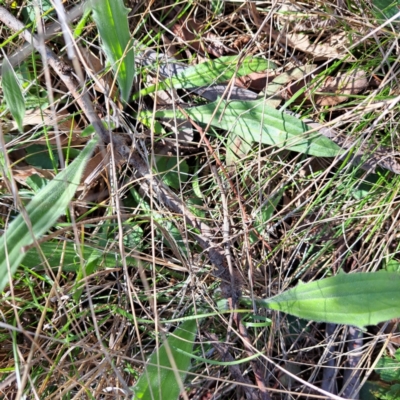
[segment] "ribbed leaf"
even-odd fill
[[[135,395],[132,399],[152,399],[177,400],[180,393],[180,388],[170,362],[165,344],[163,344],[160,348],[153,353],[150,358],[146,367],[134,388]],[[168,337],[167,341],[180,376],[183,381],[190,366],[190,362],[191,358],[189,354],[192,352],[194,341],[197,331],[197,327],[196,320],[189,320],[184,322]],[[178,352],[179,349],[186,353]]]
[[[112,65],[114,71],[117,75],[117,79],[119,86],[122,100],[127,102],[131,91],[135,74],[134,53],[131,40],[127,16],[129,11],[124,5],[123,0],[92,0],[90,3],[93,10],[93,17],[97,26],[103,45],[104,50],[109,61]]]
[[[369,325],[374,325],[387,320],[400,317],[400,274],[383,271],[372,273],[362,273],[346,274],[342,273],[336,276],[309,283],[302,283],[292,289],[272,298],[264,300],[257,300],[258,305],[264,307],[285,312],[301,318],[323,322],[351,325],[362,328]]]
[[[205,125],[209,123],[213,126],[235,133],[246,141],[252,143],[260,143],[276,146],[311,155],[323,157],[333,157],[344,152],[336,144],[329,139],[316,132],[308,134],[311,129],[308,125],[297,118],[268,106],[262,101],[227,101],[224,100],[184,110],[194,120]],[[146,123],[153,115],[157,118],[168,118],[187,119],[179,110],[161,110],[154,113],[146,110],[139,115]]]
[[[44,234],[57,220],[64,213],[80,182],[82,174],[92,152],[98,143],[98,139],[96,138],[90,141],[78,157],[63,171],[54,178],[49,184],[39,191],[26,207],[26,214],[29,219],[30,229],[21,214],[11,223],[5,233],[0,238],[0,290],[1,292],[9,281],[8,264],[12,275],[21,263],[25,255],[22,251],[23,247],[33,243],[32,233],[37,238]]]
[[[45,242],[40,244],[40,248],[46,258],[48,263],[51,268],[58,268],[62,262],[63,271],[77,272],[80,268],[81,259],[80,261],[75,242]],[[106,268],[112,268],[122,264],[120,254],[108,251],[106,252],[102,249],[91,247],[87,245],[83,245],[81,251],[82,251],[83,261],[86,262],[96,253],[98,265]],[[42,260],[37,251],[36,248],[31,248],[27,253],[21,264],[26,267],[40,271],[44,269],[42,265]],[[137,259],[130,257],[126,257],[126,262],[130,265],[137,265]]]
[[[262,58],[248,57],[241,61],[239,67],[237,66],[239,58],[236,56],[225,56],[214,60],[210,60],[195,66],[189,67],[180,73],[170,78],[150,86],[142,90],[134,95],[134,99],[144,96],[159,90],[165,90],[169,88],[175,88],[173,89],[200,87],[230,80],[234,76],[244,76],[254,72],[261,72],[270,69],[276,69],[276,64]]]
[[[380,19],[382,18],[387,19],[389,19],[395,16],[399,11],[400,1],[398,0],[373,0],[372,2],[373,6],[372,10],[376,17]],[[397,20],[399,19],[398,17]]]
[[[23,129],[23,121],[25,114],[25,103],[21,89],[17,78],[7,58],[5,58],[2,67],[2,86],[5,99],[12,115],[20,131],[24,130]]]

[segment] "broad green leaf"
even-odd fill
[[[100,263],[101,256],[96,249],[93,249],[88,258],[83,262],[78,262],[79,269],[78,270],[75,281],[75,284],[73,288],[73,298],[78,304],[82,294],[84,289],[84,285],[82,285],[82,281],[86,276],[90,276],[94,271],[96,271]]]
[[[394,359],[385,355],[381,357],[377,364],[375,368],[375,372],[379,373],[382,380],[386,382],[393,382],[395,381],[400,382],[400,350],[397,349]]]
[[[124,246],[128,249],[135,249],[139,251],[143,249],[144,240],[143,242],[144,232],[140,225],[136,224],[130,224],[126,223],[125,225],[131,225],[131,227],[127,228],[127,232],[125,233],[124,234],[123,240]]]
[[[204,206],[204,202],[203,198],[197,197],[194,195],[190,197],[187,197],[185,200],[186,204],[190,211],[195,215],[200,218],[205,219],[207,218],[206,212],[204,211],[205,207]]]
[[[161,156],[157,161],[157,168],[159,173],[161,173],[163,182],[174,189],[179,190],[181,186],[181,184],[187,182],[188,178],[189,166],[185,160],[178,160],[178,157],[173,157]],[[177,166],[179,161],[179,172]]]
[[[389,272],[393,272],[400,273],[400,263],[396,260],[392,259],[388,261],[385,264],[385,270]]]
[[[32,144],[34,145],[27,146],[25,149],[27,153],[25,160],[28,164],[38,168],[45,169],[51,169],[58,164],[59,159],[57,151],[52,151],[51,156],[49,152],[50,151],[48,147],[43,145]]]
[[[54,9],[51,3],[51,0],[42,0],[40,3],[41,15],[42,13],[41,17],[45,20],[48,20],[50,17],[50,13],[55,10]],[[22,14],[32,22],[36,22],[36,12],[35,7],[33,2],[29,2],[26,6],[22,8]]]
[[[391,393],[391,386],[385,382],[379,381],[367,381],[363,386],[360,391],[359,398],[363,400],[398,400],[400,396],[391,396],[390,391]],[[398,385],[393,385],[396,386]]]
[[[43,235],[57,220],[64,213],[78,186],[83,172],[92,152],[98,143],[98,139],[96,138],[91,140],[76,159],[64,170],[53,179],[48,185],[38,192],[25,209],[32,230],[31,232],[21,213],[11,224],[0,238],[0,290],[1,292],[9,281],[8,265],[11,271],[11,275],[13,275],[25,256],[21,249],[33,242],[32,234],[37,238]]]
[[[198,158],[196,161],[195,169],[192,176],[192,185],[194,194],[200,199],[204,199],[204,195],[202,190],[201,187],[199,177],[200,166],[200,162]]]
[[[86,244],[81,248],[83,259],[82,261],[80,259],[74,242],[68,242],[45,242],[40,244],[40,248],[50,268],[58,269],[62,262],[62,270],[65,272],[73,272],[77,273],[81,267],[81,262],[85,265],[92,259],[96,259],[94,271],[103,268],[117,268],[122,266],[122,259],[119,251],[104,251],[104,248],[90,246]],[[27,253],[21,264],[25,267],[37,271],[44,271],[44,267],[42,259],[35,248],[31,248]],[[138,267],[138,258],[125,255],[125,261],[129,267]],[[139,267],[153,271],[154,266],[142,260]],[[177,272],[170,270],[167,274],[173,276],[179,279],[183,277]],[[156,271],[162,271],[165,275],[165,266],[161,266],[155,265]]]
[[[62,270],[68,272],[77,272],[80,268],[81,262],[74,242],[45,242],[40,244],[40,248],[51,268],[58,268],[62,262]],[[81,249],[84,263],[87,263],[95,254],[97,261],[97,268],[103,267],[106,268],[114,268],[122,265],[120,254],[117,252],[104,251],[104,249],[84,245]],[[21,264],[26,267],[40,271],[44,269],[42,265],[42,260],[35,247],[27,252]],[[130,265],[137,266],[137,260],[133,257],[126,257],[126,262]]]
[[[249,57],[240,62],[240,66],[237,65],[239,58],[236,56],[225,56],[214,60],[210,60],[195,66],[189,67],[180,73],[157,84],[149,86],[133,96],[134,99],[144,96],[159,90],[165,90],[169,88],[177,89],[181,88],[190,89],[188,88],[199,87],[224,82],[229,80],[235,75],[239,77],[247,75],[253,72],[261,72],[270,69],[275,69],[276,65],[270,61],[261,58]]]
[[[263,100],[249,101],[230,101],[221,100],[206,105],[185,109],[186,113],[194,120],[205,125],[209,123],[213,126],[235,133],[246,141],[276,146],[311,155],[323,157],[332,157],[342,154],[343,150],[329,139],[316,132],[308,133],[311,129],[308,125],[295,117],[270,107],[265,104]],[[144,120],[150,120],[153,115],[157,118],[170,118],[185,119],[184,115],[178,110],[161,110],[154,113],[144,110],[139,116]]]
[[[180,387],[178,383],[169,358],[165,344],[164,344],[152,354],[144,371],[134,387],[134,395],[133,399],[157,399],[174,400],[178,399],[180,392]],[[184,322],[168,337],[167,341],[176,365],[179,375],[183,382],[190,365],[191,356],[186,353],[192,353],[194,341],[197,331],[197,325],[195,320],[189,320]],[[177,350],[182,350],[184,353]]]
[[[400,0],[372,0],[372,3],[374,7],[372,9],[375,16],[379,19],[389,19],[395,16],[399,11],[400,4]],[[397,20],[399,19],[398,17]]]
[[[25,183],[32,189],[34,193],[36,193],[41,189],[45,187],[48,183],[48,180],[39,176],[40,175],[33,173],[35,174],[33,174],[26,178]]]
[[[130,35],[128,20],[127,16],[129,11],[124,5],[123,0],[91,0],[91,4],[93,12],[93,17],[99,32],[106,55],[114,70],[117,75],[117,79],[121,93],[121,97],[124,102],[128,102],[135,74],[135,67],[134,52]]]
[[[244,158],[250,151],[252,147],[252,143],[249,143],[239,136],[234,132],[230,132],[227,138],[226,155],[226,165],[230,168],[234,166],[236,162],[240,162],[240,159]]]
[[[324,322],[351,325],[361,328],[370,325],[374,325],[387,320],[400,317],[400,274],[383,271],[372,273],[357,273],[349,274],[341,273],[336,276],[309,283],[301,283],[296,287],[269,299],[257,301],[259,306],[281,311],[303,318],[320,322]]]
[[[5,99],[12,115],[14,119],[17,124],[18,128],[22,133],[23,130],[23,121],[25,114],[25,103],[21,88],[17,78],[8,60],[9,59],[5,59],[2,66],[2,86]]]

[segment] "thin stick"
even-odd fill
[[[214,276],[221,279],[221,291],[224,298],[228,299],[232,308],[237,306],[240,296],[239,283],[235,276],[232,276],[229,270],[223,248],[218,244],[214,243],[211,229],[205,223],[190,212],[182,201],[167,187],[156,179],[145,162],[137,152],[132,150],[127,139],[120,135],[112,135],[105,128],[93,108],[91,100],[84,85],[79,82],[75,77],[72,70],[66,63],[62,61],[46,46],[41,47],[39,41],[25,29],[23,24],[10,14],[4,7],[0,7],[0,21],[14,31],[22,31],[21,35],[27,42],[32,43],[35,49],[39,51],[42,57],[47,59],[48,63],[62,80],[85,114],[91,124],[104,143],[112,143],[115,149],[129,164],[135,168],[138,176],[142,178],[138,182],[148,195],[158,199],[173,212],[184,217],[187,223],[201,232],[200,234],[192,234],[199,244],[208,254],[210,260],[216,268]],[[268,400],[270,398],[267,391],[261,371],[258,365],[253,362],[252,364],[262,399]],[[236,315],[235,321],[239,329],[241,338],[249,354],[253,354],[251,343],[246,330],[239,317]],[[118,377],[124,385],[123,380],[116,371]]]
[[[16,66],[20,64],[27,58],[28,58],[34,49],[31,42],[27,42],[19,48],[8,58],[11,65]],[[78,18],[83,14],[84,7],[86,2],[83,1],[78,5],[75,6],[70,10],[66,13],[66,19],[68,23],[69,23]],[[46,27],[46,31],[44,35],[44,42],[50,39],[56,35],[61,31],[61,24],[57,21],[47,26]],[[0,64],[0,70],[2,65]]]

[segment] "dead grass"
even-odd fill
[[[54,237],[60,247],[69,243],[103,250],[112,257],[124,250],[126,263],[100,260],[79,284],[76,270],[80,264],[66,266],[61,258],[54,269],[29,265],[21,269],[1,298],[0,367],[0,392],[5,400],[26,397],[43,399],[124,398],[142,371],[144,363],[158,343],[158,321],[167,321],[193,313],[220,311],[219,281],[212,276],[210,261],[195,241],[182,217],[172,213],[162,203],[147,198],[123,160],[117,160],[115,169],[102,164],[100,153],[92,159],[88,172],[99,170],[85,181],[72,206],[73,215],[65,216],[54,229]],[[208,138],[215,152],[212,156],[197,132],[185,143],[178,144],[173,135],[160,139],[134,119],[132,110],[162,107],[156,98],[144,98],[125,109],[116,132],[133,132],[133,143],[151,161],[159,154],[178,153],[190,170],[174,192],[210,226],[214,241],[225,246],[229,263],[234,267],[244,296],[272,296],[302,281],[314,280],[340,271],[373,271],[399,261],[399,177],[379,167],[374,175],[343,161],[304,156],[289,151],[257,146],[231,169],[229,177],[216,168],[215,155],[224,163],[227,145],[222,132],[209,130]],[[291,3],[154,0],[130,2],[130,23],[136,39],[144,46],[178,58],[183,63],[194,64],[210,58],[236,54],[265,57],[276,63],[278,75],[303,65],[315,64],[321,70],[314,83],[359,68],[365,71],[368,83],[360,92],[346,94],[346,101],[320,106],[313,97],[301,96],[288,107],[293,111],[321,123],[333,122],[348,137],[398,150],[398,105],[390,103],[399,93],[398,33],[390,24],[381,28],[372,12],[374,6],[367,2],[301,2],[294,9]],[[270,324],[247,329],[250,346],[264,356],[257,360],[271,399],[325,398],[318,390],[322,388],[345,398],[362,398],[357,394],[366,380],[374,378],[374,365],[379,355],[396,352],[399,335],[397,322],[367,329],[359,343],[349,328],[309,322],[274,312],[256,310],[259,315],[270,319]],[[12,169],[21,197],[33,195],[27,179],[34,175],[48,179],[55,171],[41,165],[55,139],[55,130],[37,111],[39,102],[46,110],[46,86],[41,59],[26,59],[24,80],[32,79],[26,98],[35,117],[26,121],[24,134],[18,134],[3,104],[1,117]],[[250,395],[234,378],[230,368],[194,361],[185,384],[188,399],[234,399]],[[225,350],[238,362],[248,356],[242,335],[226,314],[200,319],[194,355],[221,361],[221,357],[205,335],[212,334],[225,345]],[[55,75],[51,76],[57,114],[65,119],[59,126],[63,147],[72,152],[87,141],[79,136],[87,123]],[[77,42],[101,64],[91,72],[99,79],[109,80],[99,69],[104,67],[104,56],[99,50],[94,23],[89,21]],[[14,196],[5,177],[0,181],[2,230],[15,215]],[[87,81],[96,110],[102,118],[112,110],[94,81]],[[240,372],[252,385],[256,385],[252,363],[239,364]],[[251,77],[244,85],[251,88],[271,82],[271,77],[259,75]],[[49,41],[59,55],[66,55],[62,35]],[[347,392],[342,389],[350,371],[357,375],[356,386]],[[2,48],[10,56],[24,43],[17,38]],[[154,76],[144,69],[138,78],[136,90]],[[18,11],[7,1],[9,9],[22,20],[28,2],[23,2]],[[27,160],[28,151],[43,154],[42,161]],[[0,34],[4,41],[11,34],[3,25]],[[58,231],[75,220],[75,229]],[[293,93],[283,87],[284,98],[289,99]],[[192,103],[200,101],[192,95],[185,100]],[[212,4],[222,6],[218,13],[212,10]],[[327,382],[328,366],[334,374]],[[353,346],[362,354],[354,358]],[[292,375],[285,374],[277,366],[287,369]],[[118,221],[116,214],[125,215]]]

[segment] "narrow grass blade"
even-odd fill
[[[374,325],[387,320],[400,317],[400,274],[383,271],[372,273],[359,273],[349,274],[341,273],[336,276],[309,283],[301,283],[296,287],[270,299],[256,301],[259,306],[281,311],[306,319],[322,322],[351,325],[361,328],[370,325]]]
[[[117,74],[117,79],[121,93],[121,97],[124,102],[128,102],[135,74],[134,52],[131,41],[128,20],[127,16],[129,11],[124,5],[123,0],[93,0],[89,3],[93,11],[93,16],[102,41],[104,50],[109,61],[113,67],[114,72]]]
[[[217,15],[221,14],[223,12],[225,5],[225,0],[211,0],[211,9],[214,14]]]
[[[12,115],[14,119],[17,124],[18,128],[22,133],[23,129],[23,121],[25,114],[25,103],[21,88],[17,78],[7,58],[6,57],[2,65],[2,86],[4,94],[4,98],[6,101]]]
[[[229,101],[224,100],[184,110],[194,120],[205,125],[209,123],[213,126],[235,133],[249,143],[261,143],[280,147],[306,154],[322,157],[334,157],[344,152],[341,148],[329,139],[316,132],[305,134],[312,129],[299,119],[268,106],[262,101]],[[179,110],[162,110],[154,113],[147,111],[141,112],[140,117],[145,121],[153,117],[160,118],[170,118],[187,119]]]
[[[270,61],[261,58],[251,57],[245,58],[238,67],[238,56],[225,56],[217,59],[208,61],[188,68],[169,79],[162,81],[157,84],[148,87],[135,94],[132,98],[136,99],[154,92],[158,90],[165,90],[173,87],[174,89],[200,87],[227,81],[236,75],[238,77],[247,75],[253,72],[261,72],[270,69],[275,69],[276,65]]]
[[[132,399],[154,399],[177,400],[180,393],[180,388],[177,381],[169,359],[165,344],[163,344],[160,348],[153,353],[150,358],[146,367],[134,388],[135,395]],[[195,320],[189,320],[184,322],[168,337],[167,341],[180,376],[183,381],[190,366],[191,355],[194,341],[197,331],[197,325]]]
[[[88,21],[90,16],[91,11],[90,8],[86,8],[84,12],[82,17],[81,17],[74,30],[73,31],[73,36],[75,39],[80,37],[81,36]]]
[[[97,138],[90,141],[78,157],[63,171],[59,174],[46,186],[41,190],[37,194],[26,207],[26,213],[28,217],[32,228],[32,234],[21,214],[13,221],[0,239],[0,290],[1,292],[9,281],[8,264],[13,275],[22,261],[25,255],[22,251],[23,247],[32,243],[33,241],[32,235],[37,238],[44,234],[57,220],[65,211],[79,184],[83,172],[91,154],[98,142]]]

